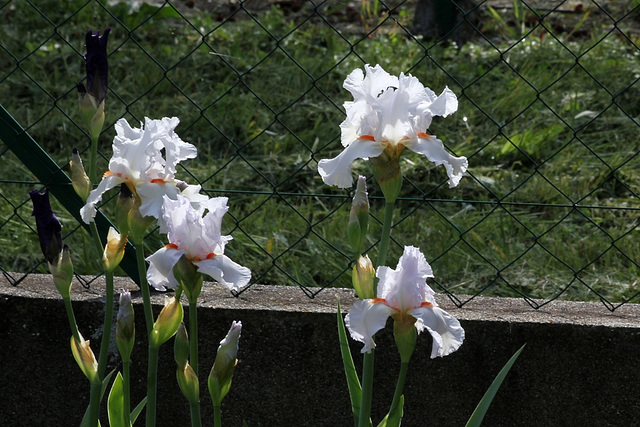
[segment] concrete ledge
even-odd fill
[[[611,313],[599,303],[554,302],[537,311],[519,299],[477,298],[458,310],[445,297],[440,297],[441,306],[460,319],[468,337],[459,351],[442,359],[430,360],[430,336],[420,335],[405,388],[405,426],[462,426],[499,369],[523,343],[528,345],[501,388],[485,420],[489,426],[542,426],[551,425],[584,426],[634,426],[640,418],[640,305],[628,304]],[[201,383],[209,372],[217,346],[233,320],[242,320],[243,327],[238,366],[231,391],[223,403],[223,422],[228,426],[241,426],[244,420],[251,426],[346,426],[353,425],[337,341],[335,313],[338,295],[346,312],[353,301],[352,290],[327,289],[311,300],[297,288],[274,286],[255,286],[237,298],[215,284],[206,284],[199,305]],[[88,400],[88,384],[76,366],[69,349],[69,331],[63,304],[48,275],[31,275],[16,288],[0,279],[0,412],[3,426],[78,425]],[[172,345],[165,345],[159,362],[159,426],[188,426],[189,409],[176,384]],[[388,327],[377,336],[376,369],[373,418],[376,424],[387,411],[400,362]],[[97,350],[104,307],[103,284],[97,283],[89,290],[74,286],[74,310],[83,335],[92,339]],[[134,351],[132,395],[136,402],[145,395],[146,339],[140,338]],[[208,392],[202,387],[202,411],[206,426],[213,417]],[[144,328],[140,294],[134,292],[139,337]],[[129,279],[117,279],[116,288],[138,289]],[[352,348],[356,364],[360,365],[359,344],[354,342]],[[153,295],[156,313],[162,305],[163,294]],[[119,359],[115,354],[110,360],[112,369],[118,367]]]

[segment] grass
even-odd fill
[[[351,258],[344,231],[350,200],[348,192],[324,186],[316,170],[317,161],[340,152],[339,127],[349,95],[341,86],[346,74],[366,63],[380,63],[390,73],[410,72],[438,93],[447,85],[459,96],[460,107],[452,117],[434,120],[431,129],[453,152],[469,157],[469,173],[455,189],[447,189],[445,172],[408,152],[403,159],[404,185],[396,213],[390,259],[397,259],[404,245],[419,245],[434,268],[437,289],[460,294],[519,296],[544,300],[555,298],[620,302],[636,297],[640,252],[636,231],[640,188],[637,91],[640,76],[638,39],[632,15],[615,23],[598,8],[575,14],[548,12],[541,27],[522,17],[533,11],[518,10],[517,28],[509,25],[509,11],[486,11],[477,37],[462,46],[413,37],[402,29],[410,26],[412,3],[400,3],[392,10],[368,8],[366,24],[346,20],[341,9],[322,3],[315,15],[308,5],[292,16],[275,7],[259,13],[238,12],[232,20],[220,21],[215,15],[146,6],[136,13],[125,4],[105,6],[96,1],[69,1],[64,9],[52,1],[38,1],[38,7],[56,29],[28,3],[13,1],[0,8],[0,63],[0,101],[63,167],[74,145],[86,151],[89,141],[79,124],[75,85],[82,77],[83,31],[111,26],[110,87],[107,111],[108,124],[101,139],[101,167],[107,169],[114,122],[122,116],[134,123],[145,117],[179,116],[179,135],[199,148],[199,158],[185,163],[180,178],[201,183],[210,196],[228,195],[230,208],[224,227],[234,238],[227,248],[230,257],[252,269],[256,283],[349,287]],[[0,267],[6,271],[43,271],[26,193],[38,185],[22,165],[5,150],[0,209],[2,238],[12,251],[0,255]],[[74,251],[76,270],[85,275],[99,272],[98,261],[84,232],[73,232],[66,238]],[[369,180],[373,220],[368,244],[375,257],[383,205],[373,180]],[[67,233],[77,228],[74,219],[57,207]],[[367,162],[354,163],[354,172],[372,176]],[[146,242],[149,252],[160,246],[163,240],[155,235]],[[618,8],[609,15],[620,18],[630,11]],[[553,23],[566,23],[563,31]]]

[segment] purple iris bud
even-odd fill
[[[108,85],[108,71],[107,44],[110,28],[106,28],[101,36],[97,32],[87,31],[85,39],[85,43],[87,52],[84,56],[86,63],[87,83],[88,91],[100,104],[106,97]],[[81,94],[86,91],[83,85],[79,83],[78,90]]]
[[[30,194],[33,204],[33,210],[32,214],[36,219],[36,225],[42,252],[49,263],[53,263],[57,261],[62,250],[62,241],[61,232],[62,226],[60,222],[53,212],[50,204],[49,195],[49,188],[42,193],[37,190],[31,191]]]

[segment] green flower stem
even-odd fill
[[[401,363],[401,367],[397,382],[396,388],[394,394],[393,400],[390,408],[389,413],[391,413],[399,403],[401,397],[403,393],[403,389],[408,369],[408,362],[404,363]]]
[[[144,255],[144,246],[143,241],[135,244],[136,257],[141,290],[143,297],[143,304],[145,316],[147,335],[149,337],[153,328],[154,319],[151,304],[149,287],[146,276],[146,265]]]
[[[189,300],[189,329],[190,351],[190,364],[197,377],[198,375],[198,331],[197,308],[197,296],[193,301]],[[195,402],[190,402],[191,417],[192,427],[198,427],[202,425],[200,410],[200,401]]]
[[[359,427],[369,426],[370,418],[373,384],[374,358],[374,349],[370,352],[364,354],[363,361],[362,392],[359,420]],[[385,208],[382,231],[377,262],[377,266],[385,265],[388,250],[390,241],[390,235],[394,209],[395,205],[395,201],[391,202],[385,202]],[[377,296],[377,282],[376,285],[375,293]]]
[[[123,407],[124,425],[127,426],[131,425],[130,395],[130,359],[125,360],[123,359],[122,371],[123,381]]]
[[[102,382],[106,368],[109,344],[111,335],[111,328],[113,320],[114,292],[114,280],[113,271],[105,271],[106,290],[105,295],[106,300],[105,305],[105,311],[102,336],[99,356],[98,361],[98,377]]]
[[[380,242],[378,255],[377,262],[377,267],[385,265],[388,250],[390,241],[391,225],[392,225],[395,202],[386,202],[385,207],[382,231]],[[377,294],[377,283],[376,285],[376,296]]]
[[[70,298],[71,297],[63,297],[63,299],[65,306],[73,337],[75,338],[76,342],[80,342],[79,332]]]
[[[372,401],[373,380],[374,362],[374,350],[372,349],[369,353],[365,353],[363,359],[363,367],[362,390],[359,419],[359,427],[366,427],[370,426],[370,416]]]
[[[148,374],[147,383],[146,423],[146,427],[156,427],[156,412],[157,390],[157,376],[159,352],[159,347],[155,347],[149,344]]]
[[[102,385],[100,381],[96,381],[91,383],[90,392],[89,415],[89,427],[95,427],[99,426],[99,414],[102,390]]]
[[[214,427],[221,427],[222,423],[221,422],[221,407],[219,406],[214,405]]]

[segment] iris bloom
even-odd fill
[[[433,336],[431,358],[447,355],[457,350],[463,342],[465,334],[457,319],[438,307],[434,298],[435,292],[426,284],[426,279],[433,276],[431,268],[418,248],[406,246],[395,270],[383,265],[377,269],[376,275],[379,279],[377,298],[356,301],[344,320],[353,339],[364,343],[363,353],[371,351],[375,346],[373,335],[384,327],[389,316],[393,317],[395,322],[408,322],[414,326],[419,334],[426,329]]]
[[[105,192],[124,182],[134,195],[140,198],[141,202],[139,210],[142,216],[161,217],[162,198],[165,194],[174,200],[180,193],[189,195],[195,202],[207,197],[198,194],[199,186],[185,186],[175,179],[176,167],[180,161],[196,157],[197,150],[192,144],[184,142],[174,131],[179,122],[178,118],[164,118],[158,120],[146,119],[142,128],[132,128],[125,119],[121,119],[114,125],[117,133],[113,143],[113,155],[109,164],[109,170],[104,174],[101,183],[90,193],[85,206],[80,210],[83,221],[90,224],[96,214],[96,204],[100,202]]]
[[[346,78],[343,87],[352,93],[354,100],[344,104],[347,116],[341,125],[341,141],[345,149],[335,158],[321,160],[318,165],[319,173],[326,184],[346,188],[352,187],[352,179],[350,166],[353,161],[360,158],[375,158],[385,153],[391,160],[397,160],[405,148],[425,156],[436,165],[444,165],[448,174],[450,187],[457,186],[468,165],[466,157],[454,157],[445,150],[442,142],[434,136],[426,133],[434,116],[445,117],[457,111],[458,103],[455,95],[448,87],[438,96],[430,89],[423,86],[416,77],[401,73],[399,77],[390,75],[378,65],[374,67],[365,64],[365,73],[360,69],[355,70]]]
[[[199,272],[210,276],[215,280],[233,290],[239,290],[249,283],[251,276],[251,272],[248,268],[241,266],[223,254],[225,246],[233,237],[221,235],[221,228],[222,218],[228,209],[226,197],[212,198],[200,203],[198,209],[194,208],[188,198],[178,194],[176,200],[172,200],[164,195],[163,212],[163,220],[168,230],[168,244],[147,258],[150,264],[147,274],[148,281],[157,289],[174,288],[179,284],[174,275],[173,268],[183,255],[195,266]]]

